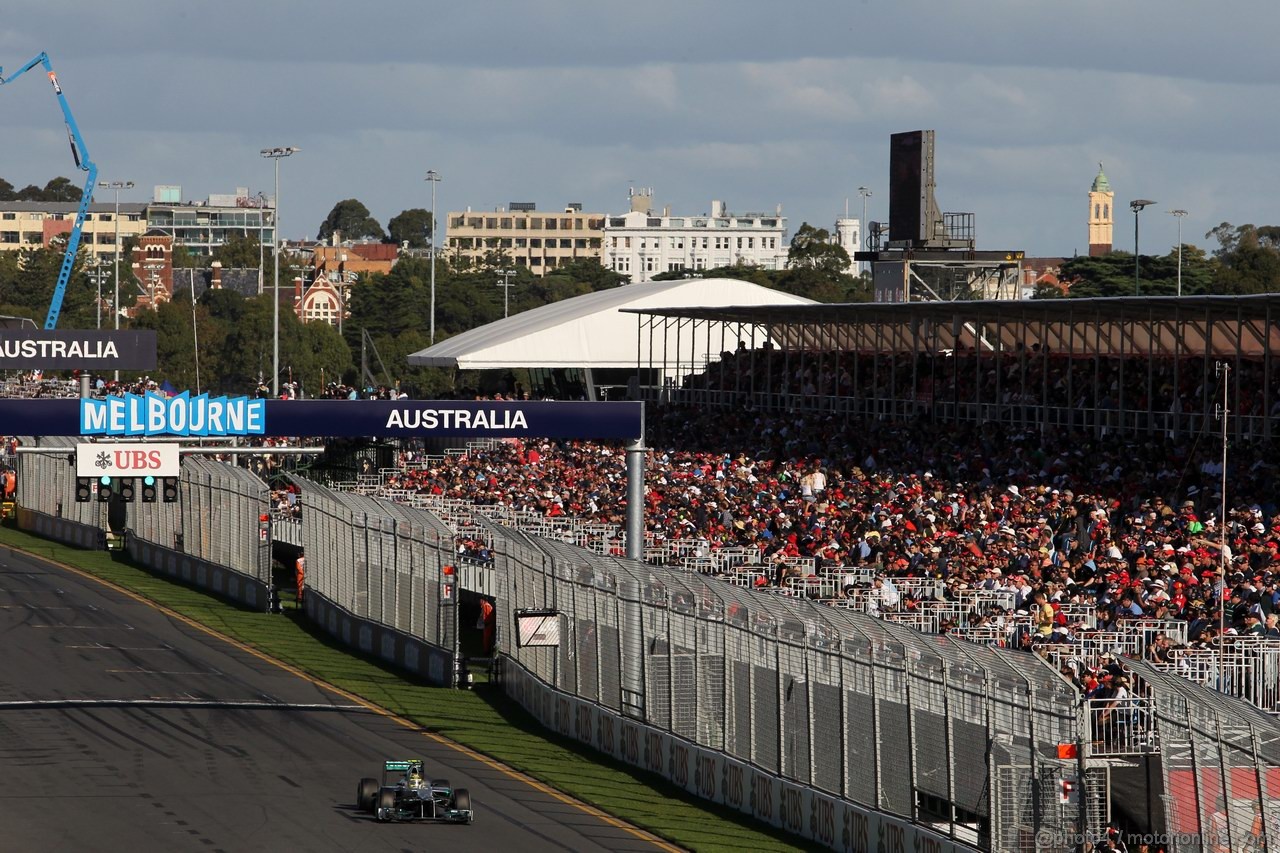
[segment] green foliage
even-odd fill
[[[432,223],[432,216],[429,210],[419,208],[413,208],[402,211],[388,222],[389,241],[397,245],[402,245],[407,242],[410,248],[426,248],[430,242]]]
[[[1256,226],[1248,224],[1233,228],[1229,223],[1224,222],[1205,235],[1217,239],[1220,248],[1214,253],[1218,266],[1214,288],[1217,293],[1238,294],[1280,291],[1280,226]]]
[[[372,216],[366,206],[356,199],[348,199],[337,202],[320,227],[317,239],[323,241],[329,241],[335,231],[339,232],[342,238],[348,240],[357,240],[369,238],[381,240],[385,237],[382,227]]]
[[[17,190],[8,180],[0,179],[0,201],[24,201],[67,202],[78,203],[82,195],[81,187],[74,184],[67,177],[57,177],[52,179],[42,188],[32,184]]]
[[[74,184],[66,177],[57,177],[50,180],[44,188],[42,200],[52,202],[71,202],[78,203],[82,198],[82,188]]]
[[[543,281],[549,283],[564,280],[585,284],[590,292],[608,289],[619,286],[628,282],[630,277],[604,267],[597,258],[580,258],[567,265],[559,267],[553,272],[544,277]],[[557,301],[554,297],[546,301]]]
[[[832,276],[846,274],[852,263],[847,251],[839,244],[831,242],[831,234],[825,229],[812,227],[806,222],[801,225],[793,237],[788,255],[788,268],[794,270],[806,269],[813,270]]]
[[[262,254],[262,248],[256,236],[240,234],[233,234],[228,240],[216,248],[211,259],[220,262],[223,268],[232,269],[258,269],[260,262],[265,263],[267,257]]]

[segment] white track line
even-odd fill
[[[150,698],[146,699],[55,699],[33,700],[0,700],[0,710],[68,706],[111,706],[130,707],[143,706],[220,707],[242,709],[290,710],[318,710],[369,711],[366,707],[358,704],[342,705],[326,703],[290,703],[252,700],[238,701],[181,698],[176,699]]]

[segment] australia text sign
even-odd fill
[[[0,329],[0,369],[78,369],[94,371],[111,370],[151,370],[157,363],[157,336],[154,330],[99,331],[95,330],[36,330]]]
[[[469,438],[539,437],[556,438],[635,439],[642,434],[642,404],[637,402],[565,402],[266,400],[237,397],[215,397],[183,393],[169,399],[156,394],[112,396],[104,399],[62,400],[0,400],[0,420],[21,425],[25,434],[71,436],[293,436],[316,437],[399,436]]]

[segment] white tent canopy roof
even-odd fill
[[[463,333],[408,356],[408,363],[415,366],[447,366],[470,370],[522,367],[543,368],[633,368],[637,367],[639,323],[635,314],[621,313],[623,309],[679,308],[814,304],[810,300],[736,279],[708,278],[633,284],[591,293],[532,309]]]

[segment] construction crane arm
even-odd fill
[[[63,261],[44,326],[46,330],[55,329],[80,242],[82,229],[86,218],[98,172],[96,164],[92,160],[47,54],[43,52],[24,65],[15,73],[6,78],[0,67],[0,86],[11,83],[36,66],[43,65],[59,103],[67,130],[71,152],[77,168],[87,173],[87,177],[74,223],[69,235]]]

